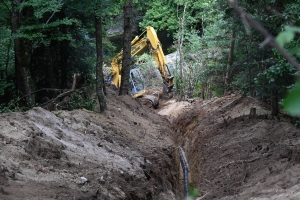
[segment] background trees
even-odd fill
[[[79,74],[87,81],[93,82],[96,78],[95,67],[98,66],[97,75],[97,92],[101,101],[105,101],[102,73],[102,63],[109,65],[111,58],[115,52],[111,50],[113,46],[107,38],[106,31],[115,24],[114,20],[117,16],[122,17],[124,1],[114,0],[96,0],[87,2],[64,0],[53,0],[45,2],[41,0],[12,1],[2,0],[0,4],[0,55],[0,89],[1,103],[8,104],[12,99],[21,98],[20,105],[40,104],[46,96],[49,100],[56,96],[65,89],[71,89],[74,73]],[[141,32],[147,26],[152,26],[158,31],[167,31],[169,36],[173,38],[174,44],[170,51],[181,50],[180,60],[173,72],[175,76],[175,91],[180,99],[195,97],[209,98],[233,91],[258,98],[272,105],[275,116],[278,109],[278,104],[294,82],[297,75],[296,70],[275,50],[266,45],[259,45],[265,40],[262,35],[249,27],[249,24],[241,19],[225,1],[218,0],[208,1],[198,0],[194,1],[184,0],[152,0],[148,1],[134,1],[134,21],[139,24]],[[265,27],[275,36],[284,30],[284,25],[300,26],[299,15],[300,11],[299,0],[282,1],[272,0],[256,1],[240,0],[238,5],[243,8]],[[296,31],[292,39],[284,45],[298,60],[299,35]],[[63,90],[59,91],[44,90],[44,88],[58,88]],[[96,49],[96,37],[98,45],[104,44]],[[100,23],[102,27],[96,27]]]

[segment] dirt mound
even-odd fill
[[[268,107],[257,100],[239,95],[233,95],[203,101],[198,99],[189,102],[161,101],[159,109],[155,110],[144,105],[137,99],[133,99],[129,96],[119,96],[108,88],[108,110],[103,114],[85,110],[63,111],[50,112],[41,108],[35,108],[24,113],[13,113],[1,114],[0,123],[0,199],[10,200],[27,199],[78,199],[152,199],[167,200],[182,199],[183,183],[178,150],[178,146],[183,149],[189,165],[190,188],[200,189],[199,199],[300,199],[300,131],[282,116],[274,120],[270,119]]]
[[[220,98],[203,101],[199,100],[189,106],[188,112],[181,112],[177,118],[171,119],[176,130],[176,145],[181,146],[184,150],[189,164],[190,174],[190,186],[200,190],[203,199],[298,199],[300,195],[300,144],[299,140],[300,136],[300,130],[296,128],[286,119],[282,117],[278,120],[271,120],[269,115],[270,111],[265,105],[254,99],[238,95],[233,95]],[[249,115],[251,109],[256,108],[256,115]]]
[[[129,96],[117,96],[110,90],[107,98],[108,104],[108,110],[104,115],[85,110],[63,111],[50,112],[41,108],[35,108],[24,113],[13,113],[1,114],[0,125],[1,129],[0,138],[0,199],[12,200],[25,199],[73,199],[164,199],[172,198],[176,182],[176,170],[172,163],[174,158],[174,149],[172,140],[170,136],[172,132],[169,123],[165,118],[151,112]]]

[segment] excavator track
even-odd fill
[[[145,105],[149,105],[149,107],[157,108],[159,104],[159,99],[157,97],[150,95],[144,95],[140,97],[139,100]]]

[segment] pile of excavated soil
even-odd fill
[[[161,100],[159,109],[155,110],[144,105],[137,99],[133,99],[129,96],[117,96],[113,90],[108,89],[107,103],[109,109],[103,114],[85,110],[64,111],[60,110],[51,112],[38,107],[23,113],[6,113],[0,115],[0,199],[11,200],[59,199],[63,200],[141,199],[175,200],[183,198],[183,179],[179,162],[178,147],[183,149],[189,168],[189,186],[200,191],[198,199],[278,199],[300,199],[300,130],[293,126],[284,116],[271,120],[269,108],[257,100],[239,95],[233,95],[207,100],[196,100],[191,103]]]
[[[166,118],[150,112],[148,108],[143,106],[136,100],[128,96],[117,96],[110,90],[107,98],[108,110],[103,114],[86,110],[64,111],[60,110],[52,112],[38,107],[23,113],[19,112],[0,114],[0,199],[11,200],[59,199],[63,200],[120,199],[173,199],[176,188],[177,172],[174,164],[174,145],[171,137],[172,131],[169,122]]]
[[[189,105],[185,109],[174,110],[179,117],[171,118],[173,128],[176,130],[175,142],[176,140],[176,145],[181,146],[185,153],[189,166],[189,170],[190,186],[200,191],[199,199],[272,199],[276,200],[291,199],[300,199],[300,130],[293,126],[290,121],[282,116],[278,119],[271,119],[268,107],[254,99],[238,95],[232,95],[203,101],[199,100]],[[256,115],[249,115],[251,109],[256,108]],[[165,113],[164,108],[158,112]]]

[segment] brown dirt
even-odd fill
[[[189,111],[182,112],[177,118],[173,119],[173,125],[176,131],[176,144],[182,146],[184,150],[189,164],[190,176],[190,185],[195,188],[201,191],[202,199],[300,199],[300,130],[294,127],[287,118],[281,117],[280,120],[271,120],[269,115],[270,111],[266,106],[256,100],[238,95],[225,96],[227,97],[213,99],[205,101],[197,101],[189,106]],[[256,116],[249,117],[250,108],[256,108]]]
[[[41,108],[35,108],[23,113],[8,113],[0,115],[0,199],[10,200],[33,199],[73,199],[159,199],[163,200],[182,199],[183,190],[182,177],[177,147],[181,146],[184,151],[188,162],[190,174],[190,187],[200,190],[199,199],[300,199],[300,130],[296,128],[284,117],[274,120],[270,119],[268,107],[254,99],[237,95],[233,95],[207,100],[196,100],[192,102],[161,101],[159,109],[154,110],[142,105],[140,101],[127,96],[117,96],[115,91],[108,89],[108,109],[103,115],[96,112],[81,110],[51,112]],[[256,116],[249,117],[250,108],[256,108]]]
[[[60,199],[64,200],[69,199],[156,199],[163,198],[167,199],[172,197],[176,182],[176,170],[173,166],[174,152],[173,142],[170,136],[172,132],[169,123],[165,118],[149,112],[148,108],[140,105],[138,101],[128,96],[116,96],[113,91],[109,91],[108,99],[108,111],[104,114],[85,110],[63,111],[50,112],[38,107],[23,113],[11,113],[1,114],[0,125],[1,129],[0,136],[0,199],[12,200],[25,199]]]

